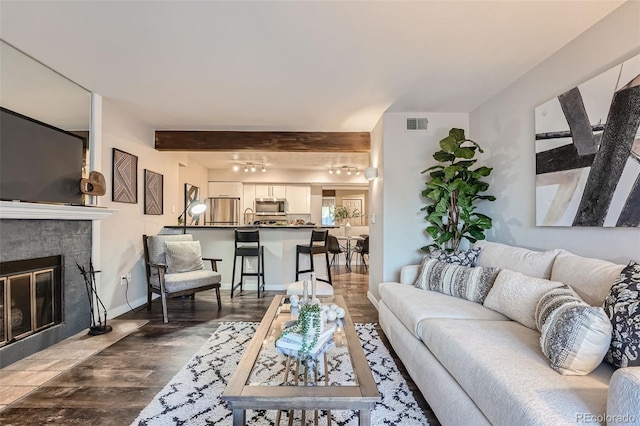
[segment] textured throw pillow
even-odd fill
[[[535,318],[536,305],[542,296],[551,289],[562,286],[561,282],[555,282],[540,278],[531,277],[521,273],[507,269],[503,269],[498,275],[484,302],[484,306],[508,317],[531,329],[536,329]]]
[[[612,287],[604,302],[604,309],[610,319],[613,329],[611,344],[606,356],[606,361],[617,367],[640,366],[640,264],[632,261],[622,271],[619,277]]]
[[[422,267],[415,285],[419,288],[435,291],[479,303],[483,302],[492,285],[499,270],[496,268],[485,268],[479,267],[473,268],[441,262],[435,259],[425,257],[422,263]]]
[[[444,250],[437,248],[431,247],[429,251],[430,257],[438,260],[443,262],[465,266],[472,267],[476,266],[476,262],[481,248],[477,248],[454,252],[455,253],[450,253]]]
[[[544,251],[536,251],[514,246],[481,240],[475,243],[473,248],[482,248],[476,264],[485,267],[496,267],[508,269],[523,273],[529,276],[546,279],[550,279],[554,261],[560,250]]]
[[[536,309],[536,322],[541,334],[540,342],[542,351],[549,360],[553,369],[564,375],[584,375],[588,374],[600,365],[610,345],[612,328],[607,316],[602,308],[592,307],[578,297],[576,293],[569,287],[565,285],[547,292],[540,300]]]
[[[167,263],[167,273],[170,274],[200,270],[204,270],[204,264],[202,259],[200,241],[185,241],[183,242],[165,242],[165,251]]]

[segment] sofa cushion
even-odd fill
[[[565,285],[550,291],[541,298],[536,309],[536,324],[541,333],[540,343],[543,353],[548,357],[552,368],[562,374],[567,375],[583,375],[588,374],[600,364],[608,350],[611,339],[612,328],[607,316],[602,308],[590,306],[580,299],[572,289]]]
[[[436,291],[482,304],[493,283],[498,272],[496,268],[469,267],[452,264],[425,257],[422,263],[421,270],[415,284],[418,288]]]
[[[607,361],[617,367],[640,366],[640,264],[631,261],[628,266],[623,269],[619,277],[612,287],[604,302],[604,308],[611,322],[613,329],[611,344],[606,356]]]
[[[505,269],[500,271],[495,281],[484,302],[484,306],[488,308],[496,311],[512,319],[531,329],[537,329],[535,321],[535,315],[536,307],[541,297],[551,289],[559,287],[563,285],[562,283],[550,281],[545,279],[531,277],[521,273]]]
[[[605,414],[609,379],[615,369],[604,362],[588,376],[565,376],[558,374],[548,366],[548,361],[541,351],[539,343],[540,334],[513,321],[486,321],[439,319],[429,319],[421,329],[421,336],[427,347],[458,382],[492,424],[505,425],[576,424],[579,415],[593,414],[599,415]]]
[[[484,307],[480,304],[432,291],[419,289],[413,286],[390,282],[379,284],[379,292],[382,300],[415,337],[419,338],[421,323],[424,319],[435,318],[461,318],[481,320],[508,320],[505,316]]]
[[[472,267],[476,266],[477,259],[480,252],[480,248],[476,248],[458,251],[451,253],[437,248],[431,247],[429,251],[429,256],[442,262],[450,263],[465,266]]]
[[[594,306],[602,306],[605,298],[614,283],[625,266],[598,259],[588,258],[578,256],[566,251],[562,251],[556,258],[553,266],[551,278],[554,281],[559,281],[570,286],[588,304]]]
[[[477,264],[478,266],[489,267],[497,267],[511,270],[523,273],[529,276],[540,278],[549,279],[551,275],[552,266],[555,258],[560,251],[559,250],[545,251],[535,251],[523,248],[493,242],[481,241],[477,241],[473,247],[481,249]]]

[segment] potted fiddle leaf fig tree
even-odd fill
[[[420,210],[427,212],[425,218],[429,224],[425,230],[433,240],[432,244],[422,247],[425,252],[432,246],[452,252],[457,250],[463,238],[473,243],[485,238],[484,232],[492,227],[492,219],[476,211],[476,203],[481,200],[496,201],[494,196],[481,194],[488,190],[489,184],[481,179],[490,175],[492,168],[484,166],[472,169],[476,162],[475,154],[484,152],[477,143],[467,138],[463,129],[452,128],[447,136],[439,142],[440,148],[432,157],[440,163],[420,172],[429,174],[425,189],[420,193],[428,200],[428,204]]]

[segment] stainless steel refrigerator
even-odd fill
[[[211,197],[206,199],[207,209],[206,214],[205,225],[239,225],[240,215],[240,198],[230,197]]]

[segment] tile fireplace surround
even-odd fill
[[[84,280],[75,263],[88,267],[92,252],[92,219],[100,219],[112,214],[115,210],[83,207],[32,205],[24,207],[24,203],[0,202],[0,262],[19,260],[58,255],[63,255],[62,273],[63,289],[63,319],[62,323],[0,348],[0,368],[33,354],[80,332],[90,326],[90,310]],[[14,219],[21,216],[28,219]]]

